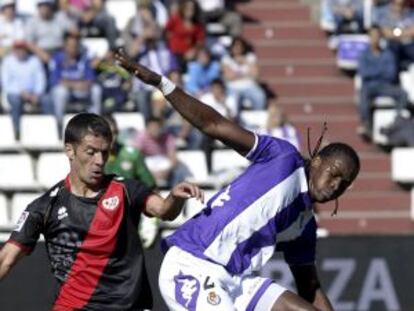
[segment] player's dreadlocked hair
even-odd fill
[[[352,179],[354,179],[358,173],[360,169],[360,161],[359,157],[354,149],[350,146],[344,143],[334,142],[336,143],[331,143],[325,146],[320,150],[321,145],[325,134],[327,130],[327,124],[328,123],[324,122],[321,134],[314,149],[311,151],[310,140],[310,130],[308,127],[308,150],[310,159],[309,162],[317,156],[321,157],[323,159],[332,158],[330,157],[340,158],[351,165],[352,169]],[[335,208],[331,216],[336,215],[339,205],[337,198],[335,201]]]

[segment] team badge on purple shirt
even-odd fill
[[[184,275],[180,270],[180,273],[174,277],[175,285],[175,298],[177,302],[183,306],[188,310],[195,310],[198,297],[200,289],[200,282],[194,277],[190,275]]]

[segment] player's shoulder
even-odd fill
[[[134,179],[126,178],[125,177],[113,174],[114,175],[110,175],[110,179],[111,177],[112,181],[117,182],[121,184],[129,191],[130,191],[137,188],[142,186],[142,183],[138,180]]]
[[[50,188],[45,192],[29,204],[32,208],[37,208],[35,209],[41,208],[45,208],[54,202],[64,187],[64,181],[62,180]]]
[[[283,156],[288,155],[296,156],[301,158],[300,154],[296,147],[288,141],[283,139],[278,138],[270,135],[264,134],[254,134],[257,135],[255,150],[270,151],[270,153],[279,157]]]

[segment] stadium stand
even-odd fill
[[[62,144],[59,138],[57,125],[55,117],[51,115],[23,115],[21,122],[21,141],[22,145],[25,149],[32,150],[61,150]]]
[[[29,154],[0,154],[0,189],[5,190],[11,191],[22,190],[35,190],[39,189],[39,185],[35,179],[33,167],[33,161]]]
[[[200,150],[189,150],[187,151],[181,150],[177,152],[177,159],[183,163],[185,163],[192,175],[192,176],[189,180],[201,185],[210,185],[207,167],[206,157],[204,153]]]
[[[117,123],[119,129],[122,130],[133,129],[137,131],[142,131],[145,127],[145,121],[143,115],[140,113],[127,113],[117,112],[113,115]]]
[[[45,152],[40,154],[37,161],[36,172],[37,180],[41,186],[47,189],[51,187],[61,180],[65,178],[68,174],[70,169],[67,157],[63,152]]]
[[[414,148],[400,147],[392,149],[391,157],[392,180],[399,183],[412,184],[414,185],[414,161],[413,163],[414,155]]]
[[[41,193],[15,193],[12,198],[11,201],[11,222],[12,224],[16,224],[20,216],[29,203],[30,203],[41,195]]]
[[[10,115],[0,115],[0,131],[1,135],[0,144],[0,151],[15,150],[19,149],[20,145],[16,140],[14,135],[12,122],[11,119]]]
[[[114,18],[118,29],[124,29],[127,24],[128,20],[135,14],[136,10],[136,2],[133,0],[109,0],[105,2],[107,12],[111,12],[110,13]]]
[[[4,194],[0,193],[0,228],[8,226],[10,223],[8,212],[8,204],[6,196]]]
[[[239,4],[238,9],[248,22],[244,24],[242,35],[253,45],[258,60],[260,81],[265,81],[269,89],[278,95],[277,102],[302,135],[302,144],[306,145],[306,130],[311,127],[312,141],[319,131],[323,121],[328,121],[327,141],[339,140],[349,143],[359,150],[363,164],[363,171],[347,197],[341,204],[346,219],[333,219],[322,213],[320,218],[321,224],[333,233],[360,232],[364,233],[397,231],[412,232],[414,228],[411,223],[397,219],[380,219],[380,224],[389,222],[402,224],[388,228],[373,221],[374,215],[373,206],[391,212],[393,203],[401,211],[409,212],[409,194],[394,185],[390,177],[391,163],[389,156],[372,145],[361,140],[354,131],[359,123],[355,104],[355,89],[352,80],[337,69],[337,57],[328,48],[325,34],[312,19],[310,6],[306,3],[320,4],[312,1],[288,0],[269,1],[259,0]],[[67,173],[67,163],[62,153],[54,153],[62,148],[61,133],[57,132],[56,121],[49,116],[34,114],[23,114],[22,123],[21,142],[17,142],[13,137],[9,115],[0,115],[0,130],[2,134],[0,141],[0,188],[8,193],[23,190],[37,190],[50,186]],[[228,177],[247,165],[247,161],[221,144],[214,143],[212,155],[213,177],[209,176],[206,167],[204,154],[200,151],[179,150],[177,157],[188,165],[196,181],[202,184],[217,187]],[[385,136],[379,130],[392,122],[395,112],[392,108],[393,102],[386,98],[377,98],[376,103],[374,137],[374,144],[387,144]],[[106,0],[106,8],[114,17],[118,28],[122,31],[130,17],[136,13],[136,3],[132,0]],[[121,130],[126,129],[143,130],[145,126],[142,114],[136,111],[130,112],[117,111],[113,114]],[[240,116],[242,123],[253,129],[264,127],[268,113],[263,110],[254,111],[242,110]],[[107,40],[100,38],[83,39],[83,44],[93,56],[102,56],[108,48]],[[408,91],[411,80],[402,74],[401,83]],[[228,36],[213,38],[215,43],[227,40]],[[58,162],[62,164],[52,172],[48,172],[48,167],[53,167]],[[73,114],[66,114],[63,121],[64,127]],[[388,199],[378,202],[379,191]],[[330,22],[326,22],[324,29],[331,32],[333,27],[325,27]],[[367,226],[360,226],[361,218],[366,222]],[[233,173],[219,175],[226,169]],[[7,113],[7,106],[3,102],[3,111]],[[211,184],[211,178],[221,182]]]

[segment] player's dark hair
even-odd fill
[[[353,179],[357,175],[360,169],[360,161],[359,157],[354,149],[350,146],[344,143],[336,142],[328,145],[324,147],[318,152],[318,156],[324,159],[333,157],[342,159],[346,162],[352,165]]]
[[[110,127],[107,121],[102,117],[98,115],[91,113],[79,113],[71,119],[66,127],[64,137],[64,143],[75,144],[80,144],[82,140],[86,135],[91,134],[95,136],[99,136],[110,142],[112,141],[112,135]]]

